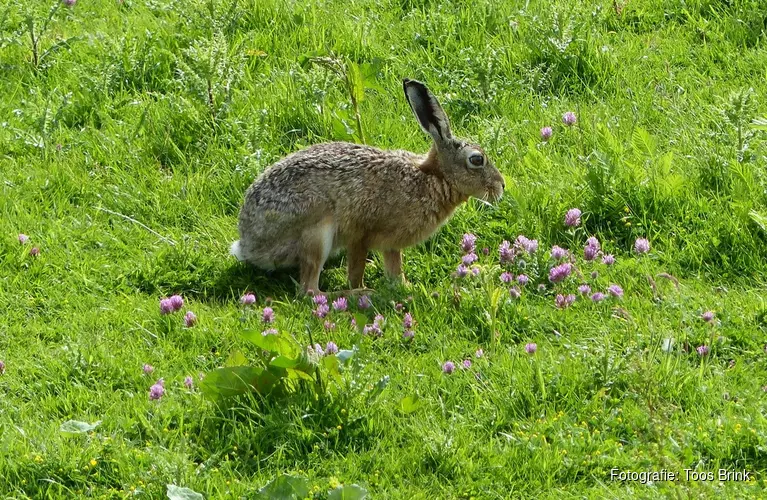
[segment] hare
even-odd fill
[[[300,283],[304,293],[319,292],[319,277],[327,258],[335,251],[347,249],[348,279],[352,288],[361,288],[368,250],[382,250],[386,274],[392,278],[405,280],[402,270],[402,249],[420,243],[436,232],[449,218],[457,206],[472,196],[488,201],[501,199],[505,185],[502,175],[479,146],[452,136],[447,116],[436,99],[423,83],[405,78],[403,84],[405,95],[422,129],[432,137],[433,143],[428,153],[423,155],[401,150],[383,150],[368,146],[343,142],[317,144],[289,155],[265,170],[247,190],[239,218],[240,240],[232,244],[231,255],[263,269],[294,266],[300,267]]]

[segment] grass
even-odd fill
[[[338,483],[362,485],[373,498],[759,497],[767,479],[767,447],[764,277],[767,270],[767,142],[752,120],[767,115],[767,16],[759,0],[652,0],[644,2],[434,2],[427,0],[154,2],[81,0],[72,7],[36,1],[0,7],[0,332],[0,451],[0,493],[11,498],[163,498],[168,483],[188,487],[210,498],[249,496],[281,473],[303,475],[318,499]],[[403,76],[425,80],[447,109],[455,132],[480,142],[508,179],[504,200],[490,208],[470,200],[434,238],[404,253],[410,289],[387,285],[378,256],[371,255],[365,282],[377,289],[367,321],[378,311],[387,318],[383,338],[361,337],[346,314],[330,313],[338,328],[326,333],[309,300],[297,296],[290,271],[267,275],[239,264],[227,256],[244,190],[264,168],[291,151],[320,141],[365,137],[370,145],[424,151],[428,146],[400,93]],[[242,337],[243,328],[261,329],[259,313],[269,297],[276,314],[275,328],[304,344],[334,340],[343,350],[358,345],[358,371],[347,370],[337,391],[322,397],[305,388],[281,398],[251,394],[217,406],[201,394],[199,376],[225,364],[234,351],[253,361],[259,352]],[[580,251],[591,234],[617,259],[615,266],[578,262],[595,291],[617,282],[626,295],[597,304],[582,299],[564,310],[554,307],[555,292],[574,293],[579,279],[537,293],[535,284],[546,281],[552,244]],[[539,239],[541,249],[524,269],[534,280],[514,302],[498,279],[497,245],[520,234]],[[477,234],[483,272],[479,278],[453,279],[463,232]],[[348,82],[324,65],[305,62],[324,54],[363,70],[359,128]],[[636,471],[671,470],[683,480],[649,485],[609,480],[611,468]],[[180,315],[160,316],[158,300],[178,292],[200,320],[193,328],[183,328]],[[712,471],[751,470],[752,482],[687,481],[683,470]],[[320,283],[327,291],[345,288],[344,257],[329,264]],[[397,302],[403,302],[417,321],[413,342],[404,342]],[[61,433],[66,420],[101,423],[88,433]],[[583,209],[583,225],[571,232],[562,224],[565,211]],[[648,237],[653,250],[639,257],[630,250],[636,237]],[[159,401],[148,400],[149,387],[163,377],[167,394]],[[472,367],[443,375],[441,364],[473,359]],[[255,307],[243,308],[238,299],[248,290],[259,294]],[[578,114],[576,127],[561,125],[565,110]],[[375,398],[370,389],[386,375],[389,385]],[[543,144],[539,128],[553,125],[554,138]],[[717,313],[712,325],[699,318],[708,309]],[[524,353],[528,341],[538,344],[535,356]],[[706,344],[712,352],[701,358],[694,348]],[[672,353],[661,349],[666,338],[675,340]],[[182,385],[188,375],[196,377],[192,391]]]

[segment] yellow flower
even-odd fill
[[[331,476],[329,479],[329,487],[332,489],[334,489],[340,486],[340,482],[339,481],[335,476]]]
[[[97,465],[97,461],[95,459],[91,459],[90,461],[90,465],[95,467]]]

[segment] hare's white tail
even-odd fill
[[[236,258],[237,258],[237,260],[241,262],[245,260],[244,256],[242,253],[240,241],[238,240],[233,243],[230,248],[230,254]]]

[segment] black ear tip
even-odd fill
[[[406,78],[407,79],[403,79],[403,88],[406,93],[413,91],[420,95],[424,97],[424,98],[430,94],[425,84],[417,80],[410,79]]]
[[[407,78],[406,78],[404,79],[403,80],[403,84],[405,87],[412,86],[423,87],[423,88],[427,87],[421,82],[420,81]]]

